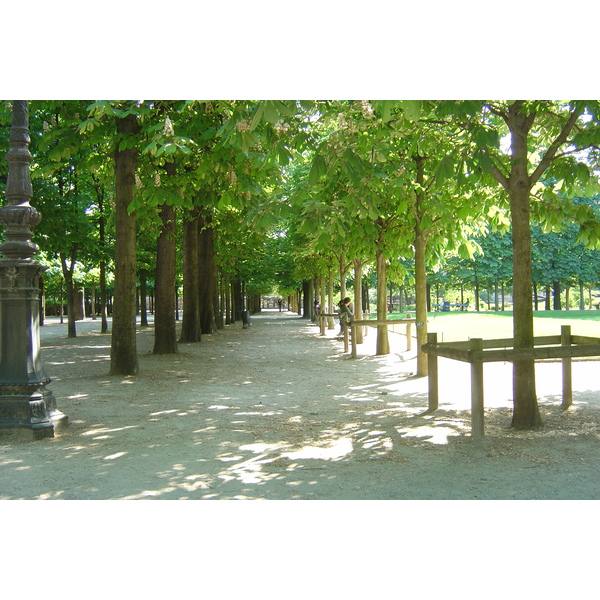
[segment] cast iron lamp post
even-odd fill
[[[41,214],[29,204],[33,194],[29,169],[32,157],[29,151],[29,118],[27,101],[14,101],[12,105],[12,123],[10,135],[10,149],[7,154],[8,175],[5,193],[7,203],[0,208],[0,223],[5,227],[4,242],[0,244],[0,367],[0,438],[15,436],[36,439],[54,436],[55,429],[67,423],[67,417],[57,409],[56,398],[46,386],[51,380],[44,371],[40,356],[39,309],[39,279],[44,269],[33,257],[39,248],[31,241],[32,229],[41,221]]]

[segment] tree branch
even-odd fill
[[[501,117],[502,119],[506,121],[508,117],[507,113],[500,107],[492,104],[485,104],[484,106],[494,114]]]
[[[577,120],[583,112],[583,108],[575,108],[563,128],[549,148],[533,173],[530,177],[530,185],[532,186],[537,182],[548,167],[556,158],[556,154],[559,147],[563,145],[566,141]]]

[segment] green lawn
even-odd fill
[[[438,333],[438,341],[450,341],[465,340],[476,337],[487,339],[504,338],[512,338],[512,311],[494,312],[460,312],[439,312],[429,313],[428,322],[428,331]],[[560,335],[561,325],[570,325],[573,334],[600,337],[600,310],[534,311],[534,334],[539,336],[546,335]],[[393,313],[388,315],[388,319],[403,318],[404,314]]]

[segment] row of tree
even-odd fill
[[[388,277],[401,279],[413,262],[419,346],[427,336],[427,279],[449,255],[470,259],[478,252],[477,235],[511,230],[515,347],[528,347],[533,341],[532,287],[534,279],[532,255],[532,218],[547,232],[561,229],[568,221],[576,224],[576,240],[594,248],[600,240],[596,204],[577,200],[598,193],[595,168],[600,134],[598,102],[498,101],[340,101],[305,102],[257,101],[31,102],[34,200],[45,217],[37,232],[41,249],[60,260],[66,284],[78,261],[99,265],[101,284],[108,267],[114,274],[114,289],[111,373],[134,374],[138,370],[135,336],[136,281],[145,268],[154,270],[156,352],[175,352],[174,293],[178,256],[182,266],[183,302],[182,340],[195,342],[203,331],[213,329],[220,286],[257,276],[255,255],[274,254],[280,258],[273,271],[282,288],[294,289],[302,282],[318,281],[321,295],[337,281],[344,296],[346,277],[352,269],[355,305],[362,305],[362,272],[371,265],[377,271],[377,319],[387,317],[386,289]],[[513,426],[528,427],[540,425],[532,360],[515,363]],[[386,327],[378,328],[377,352],[389,353]],[[426,375],[426,361],[419,355],[418,372]],[[8,104],[4,104],[0,117],[7,123]]]
[[[540,300],[543,299],[543,308],[547,310],[559,310],[570,307],[568,296],[571,288],[578,289],[579,309],[592,306],[592,293],[600,280],[600,251],[587,247],[577,240],[579,229],[575,223],[567,223],[561,232],[544,232],[538,224],[532,224],[532,277],[533,291],[532,302],[536,311],[540,308]],[[478,306],[479,290],[494,289],[496,297],[498,286],[504,291],[512,289],[513,268],[512,259],[512,242],[510,233],[490,232],[486,235],[473,239],[480,248],[472,259],[465,259],[454,255],[447,258],[428,274],[428,283],[432,286],[461,291],[465,288],[474,291],[474,306]],[[598,198],[585,199],[596,210]]]

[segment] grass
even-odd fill
[[[512,311],[504,311],[500,312],[486,311],[477,312],[473,311],[465,312],[437,312],[429,313],[428,320],[428,331],[438,333],[438,341],[449,341],[466,340],[476,337],[487,339],[506,338],[512,337],[513,331]],[[547,335],[560,335],[561,325],[570,325],[573,334],[600,337],[600,311],[594,310],[571,310],[567,311],[534,311],[534,334],[538,336]],[[404,318],[404,313],[395,313],[388,315],[389,319]]]

